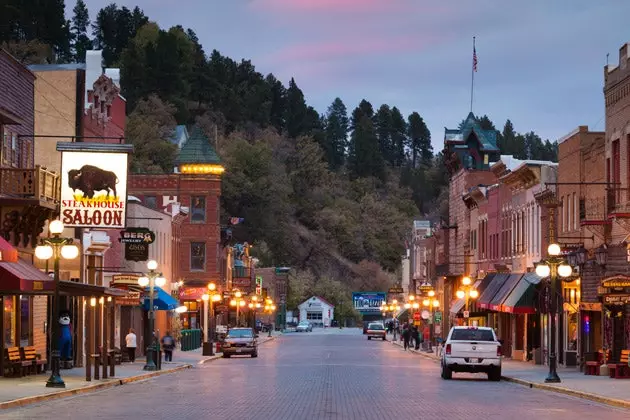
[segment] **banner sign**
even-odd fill
[[[380,308],[386,301],[386,292],[353,292],[353,307],[358,311],[363,314],[370,313],[380,313]]]
[[[205,292],[206,293],[208,289],[204,287],[186,287],[184,288],[180,288],[179,293],[179,298],[181,301],[186,300],[200,300]]]
[[[603,296],[603,303],[605,304],[616,305],[623,305],[630,304],[630,295],[626,294],[614,294],[610,295],[607,295]]]
[[[121,228],[125,227],[126,217],[128,154],[124,153],[79,151],[62,150],[61,183],[61,200],[60,207],[61,219],[66,227]]]
[[[628,276],[619,275],[612,277],[606,278],[602,280],[602,287],[607,288],[623,288],[630,287],[630,277]]]

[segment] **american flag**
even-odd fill
[[[473,47],[473,71],[476,72],[477,72],[477,68],[478,62],[476,51],[476,47]]]

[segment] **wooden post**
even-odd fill
[[[103,314],[103,334],[101,351],[102,369],[102,378],[107,380],[108,376],[108,370],[107,372],[108,365],[107,360],[108,362],[109,338],[109,303],[107,302],[107,298],[103,297],[104,301],[100,308]]]
[[[101,310],[102,306],[98,298],[96,305],[93,309],[95,313],[95,322],[94,345],[94,349],[93,354],[95,355],[94,372],[94,379],[99,381],[100,377],[100,357],[98,356],[101,352],[102,326],[102,314]]]
[[[115,377],[115,355],[114,351],[115,343],[115,318],[116,314],[115,307],[115,301],[112,297],[112,301],[108,303],[108,308],[110,316],[109,320],[110,324],[109,333],[110,331],[109,339],[110,345],[109,349],[112,353],[110,360],[110,377]]]
[[[91,381],[91,367],[92,341],[92,309],[90,305],[90,299],[86,297],[85,304],[85,326],[86,324],[85,333],[85,363],[86,381]]]

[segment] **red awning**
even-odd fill
[[[54,282],[52,278],[26,261],[19,258],[17,262],[8,262],[4,261],[0,262],[0,294],[27,294],[48,293],[54,290]]]

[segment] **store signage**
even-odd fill
[[[390,294],[403,294],[404,292],[403,288],[401,287],[393,287],[388,290],[389,295]]]
[[[262,296],[262,291],[263,277],[261,276],[256,276],[255,280],[256,282],[256,295],[260,296],[261,294]]]
[[[128,243],[139,244],[152,244],[155,240],[155,233],[151,231],[147,228],[137,227],[132,228],[128,228],[120,232],[120,236],[119,241],[126,244]]]
[[[204,287],[199,287],[195,288],[189,287],[184,288],[180,288],[179,293],[179,299],[183,301],[184,300],[200,300],[204,294],[208,289]]]
[[[630,276],[613,276],[615,277],[610,277],[602,280],[602,287],[607,288],[621,288],[630,287]]]
[[[603,296],[603,302],[604,304],[615,305],[623,305],[630,304],[630,294],[610,294],[612,295],[607,295]]]
[[[601,303],[581,302],[580,303],[580,310],[585,311],[601,311],[602,307]]]
[[[139,275],[122,274],[112,275],[112,279],[110,285],[112,287],[124,289],[128,288],[130,286],[138,288],[140,287],[138,283]]]
[[[382,292],[353,292],[353,305],[354,309],[362,313],[380,313],[380,309],[384,302],[386,302],[386,293]]]
[[[62,152],[61,181],[61,197],[60,210],[62,222],[68,227],[124,228],[126,221],[127,187],[128,153],[74,151],[64,151]]]
[[[233,277],[232,282],[232,287],[236,289],[238,289],[244,292],[249,292],[251,287],[251,279],[247,277]]]
[[[115,303],[119,305],[128,306],[137,306],[141,304],[141,296],[140,292],[134,291],[129,291],[127,295],[128,296],[119,297],[115,297]]]

